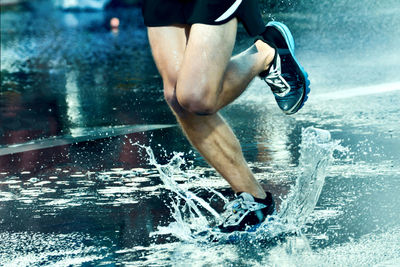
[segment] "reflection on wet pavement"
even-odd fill
[[[302,129],[311,126],[329,130],[334,140],[340,140],[343,150],[335,152],[317,205],[299,236],[289,238],[273,246],[258,244],[204,244],[183,242],[173,236],[154,236],[159,226],[168,226],[173,220],[169,204],[175,196],[165,188],[155,167],[149,164],[148,155],[135,144],[151,146],[158,163],[167,164],[176,152],[182,152],[186,163],[181,167],[184,174],[175,176],[175,181],[210,202],[218,212],[223,204],[209,194],[206,187],[229,196],[228,186],[190,145],[185,139],[163,99],[161,81],[152,60],[139,7],[116,8],[98,12],[61,11],[45,0],[27,3],[15,9],[2,10],[1,17],[0,160],[0,263],[9,266],[60,265],[97,265],[168,266],[172,265],[297,266],[397,266],[400,262],[400,200],[397,195],[400,190],[399,91],[400,55],[397,48],[400,34],[399,2],[390,0],[380,3],[373,1],[305,1],[264,4],[266,18],[282,20],[291,26],[297,42],[298,56],[311,75],[312,93],[304,108],[295,116],[282,115],[264,84],[257,79],[233,105],[227,107],[222,113],[240,139],[246,159],[265,188],[273,192],[279,207],[289,193],[298,173]],[[235,53],[252,42],[240,28]],[[111,31],[110,20],[115,17],[120,20],[119,31]]]
[[[24,152],[29,151],[49,148],[77,143],[92,141],[100,139],[108,138],[140,132],[160,129],[172,127],[177,125],[170,125],[166,124],[160,125],[149,124],[151,125],[114,126],[90,128],[70,128],[71,135],[58,136],[50,138],[34,140],[26,143],[14,144],[2,147],[1,146],[0,156]]]

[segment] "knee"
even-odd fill
[[[176,94],[175,86],[165,85],[164,83],[164,98],[167,103],[172,110],[178,115],[182,114],[184,111],[184,110],[180,105],[177,99]]]
[[[212,90],[208,90],[208,88],[204,88],[200,89],[195,87],[193,88],[185,88],[177,87],[177,93],[176,97],[179,104],[182,108],[191,113],[198,115],[211,115],[217,112],[216,105],[216,101],[215,97],[211,94]]]
[[[173,104],[177,103],[176,99],[175,88],[171,86],[164,86],[164,98],[165,100],[168,104],[170,106],[175,105]]]

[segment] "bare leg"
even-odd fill
[[[223,25],[215,26],[200,24],[195,24],[191,27],[189,37],[177,83],[177,97],[180,105],[190,112],[200,114],[212,114],[233,101],[245,90],[254,77],[264,70],[268,68],[273,59],[275,51],[265,43],[261,41],[258,42],[245,51],[231,58],[232,50],[235,42],[237,23],[236,18]]]
[[[234,20],[222,26],[193,25],[187,40],[189,27],[165,27],[149,28],[149,37],[155,61],[164,81],[164,91],[166,99],[176,115],[179,122],[188,138],[204,157],[230,184],[235,192],[247,192],[259,198],[265,198],[265,193],[248,167],[244,159],[239,142],[229,127],[218,114],[203,116],[197,115],[193,112],[209,113],[222,107],[231,102],[244,91],[250,81],[260,72],[267,67],[272,58],[270,54],[258,48],[252,47],[234,58],[230,59],[236,34],[236,21]],[[201,26],[212,27],[211,31]],[[214,40],[210,44],[209,39]],[[201,96],[206,98],[200,100]],[[270,47],[263,47],[267,50]],[[200,28],[198,32],[195,28]]]

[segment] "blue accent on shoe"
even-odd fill
[[[282,23],[274,21],[270,21],[265,27],[272,27],[279,31],[285,41],[288,48],[281,49],[277,47],[278,53],[281,59],[282,71],[282,77],[287,81],[291,88],[288,94],[282,97],[275,95],[275,98],[279,107],[288,115],[296,113],[300,109],[301,109],[308,98],[308,95],[310,91],[310,82],[308,78],[308,75],[295,56],[295,44],[293,36],[287,26]]]

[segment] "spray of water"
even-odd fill
[[[171,214],[175,221],[167,227],[159,227],[159,231],[154,234],[172,234],[183,240],[191,240],[192,236],[191,233],[206,230],[210,224],[220,221],[220,214],[212,208],[205,200],[199,197],[194,193],[185,189],[175,181],[174,177],[178,176],[190,179],[188,176],[180,167],[186,163],[182,153],[176,153],[168,163],[164,165],[159,164],[156,160],[153,152],[150,147],[135,143],[135,144],[145,150],[149,158],[149,163],[154,166],[159,172],[161,181],[164,183],[166,189],[170,190],[176,196],[172,198],[171,207]],[[204,188],[220,198],[225,202],[227,202],[226,198],[220,193],[211,188]]]
[[[279,216],[283,222],[299,227],[303,226],[309,216],[314,209],[318,200],[325,181],[327,168],[331,161],[334,150],[339,148],[339,141],[332,141],[329,131],[308,127],[310,128],[303,129],[302,136],[302,142],[300,146],[299,173],[294,186],[291,190],[288,196],[282,204]]]
[[[339,148],[339,142],[331,140],[330,132],[323,130],[310,127],[302,130],[302,142],[300,146],[300,155],[297,179],[289,194],[282,204],[279,214],[273,216],[272,220],[267,220],[255,233],[251,233],[252,237],[263,238],[272,238],[283,233],[288,232],[299,231],[304,224],[316,205],[325,180],[327,168],[332,158],[334,150]],[[172,216],[175,221],[166,227],[159,227],[155,235],[171,234],[182,240],[188,241],[193,240],[194,234],[209,229],[213,225],[220,220],[219,213],[214,210],[205,200],[199,197],[194,193],[186,189],[174,180],[176,176],[189,178],[181,168],[185,163],[182,153],[176,153],[168,164],[162,165],[157,162],[151,148],[140,144],[135,144],[145,150],[149,158],[149,163],[155,166],[165,187],[173,193],[172,201],[170,207]],[[205,188],[216,195],[226,202],[226,200],[222,195],[211,188]]]

